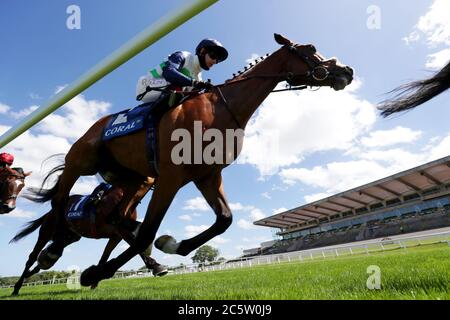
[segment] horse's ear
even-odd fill
[[[279,34],[275,33],[274,36],[276,42],[281,45],[290,45],[293,43],[290,40]]]
[[[29,172],[25,173],[24,174],[25,178],[26,177],[31,175],[32,173],[32,171]]]

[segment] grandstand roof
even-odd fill
[[[386,207],[392,203],[403,203],[408,196],[414,197],[415,196],[422,198],[433,190],[433,194],[443,191],[449,193],[450,185],[446,185],[450,183],[450,156],[448,156],[437,160],[352,189],[343,192],[266,218],[254,222],[255,225],[285,229],[297,228],[303,226],[317,225],[321,222],[325,222],[342,219],[347,216],[354,216],[376,210]]]

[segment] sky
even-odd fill
[[[57,111],[0,150],[15,154],[15,165],[34,172],[26,181],[27,186],[39,186],[44,176],[56,163],[42,163],[50,155],[67,152],[72,145],[99,117],[135,106],[135,85],[139,77],[177,50],[193,51],[202,38],[217,38],[230,52],[229,59],[203,74],[203,78],[210,78],[214,84],[222,83],[247,64],[249,59],[276,51],[280,47],[273,39],[273,33],[281,33],[297,44],[313,43],[324,57],[335,57],[355,70],[355,81],[343,91],[336,92],[328,88],[272,94],[261,105],[247,126],[243,152],[235,163],[223,171],[224,186],[233,214],[233,223],[229,230],[207,243],[219,249],[220,255],[228,259],[240,256],[242,251],[274,238],[274,230],[253,225],[254,221],[449,155],[450,141],[448,92],[412,111],[386,119],[380,117],[375,105],[390,96],[386,93],[405,82],[426,77],[443,66],[450,58],[450,2],[446,0],[415,1],[413,6],[408,0],[387,1],[345,0],[336,1],[266,0],[221,0],[161,39],[77,96]],[[186,2],[179,0],[158,1],[130,0],[126,1],[74,0],[50,1],[1,0],[0,5],[0,134],[20,123],[30,112],[43,105],[56,93],[160,17]],[[37,238],[37,232],[15,244],[7,244],[23,224],[46,213],[50,206],[34,204],[20,197],[16,209],[12,214],[0,216],[0,277],[20,274]],[[194,236],[212,224],[215,216],[193,184],[189,184],[178,192],[165,217],[157,235],[169,234],[180,240]],[[83,239],[67,248],[53,269],[64,270],[77,266],[82,269],[98,262],[107,240]],[[187,257],[167,255],[154,248],[153,255],[160,263],[168,265],[189,264],[193,253]],[[74,193],[89,194],[99,182],[96,177],[86,177],[73,188]],[[80,29],[67,28],[72,13],[66,11],[71,4],[80,8]],[[139,221],[143,219],[150,195],[147,195],[138,208]],[[144,264],[135,257],[122,269],[137,269]],[[116,256],[128,246],[122,241],[111,256]]]

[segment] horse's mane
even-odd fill
[[[255,59],[254,62],[255,63],[251,62],[247,65],[243,67],[245,68],[242,70],[238,70],[237,73],[233,73],[231,78],[227,80],[226,81],[225,83],[229,81],[235,80],[237,78],[242,76],[246,74],[251,70],[257,65],[263,61],[268,57],[271,55],[268,53],[265,55]]]
[[[448,89],[450,86],[450,61],[445,66],[431,77],[423,80],[414,81],[400,86],[388,93],[395,93],[394,98],[383,101],[378,105],[378,109],[382,111],[380,115],[386,117],[394,113],[408,110],[418,106],[429,100]]]

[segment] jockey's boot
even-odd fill
[[[168,271],[167,267],[160,264],[156,262],[153,258],[149,257],[148,256],[147,264],[146,264],[148,268],[152,270],[152,274],[156,277],[157,276],[163,276],[167,274],[168,272]]]

